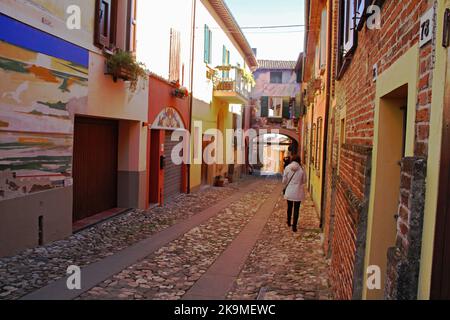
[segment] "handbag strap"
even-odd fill
[[[297,172],[293,172],[292,176],[291,177],[288,182],[288,183],[285,188],[286,190],[287,188],[290,184],[292,180],[296,173]]]

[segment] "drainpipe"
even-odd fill
[[[190,89],[191,91],[189,105],[189,134],[191,134],[192,128],[192,122],[193,104],[194,72],[195,48],[195,44],[196,22],[196,10],[197,0],[192,0],[192,12],[191,16],[192,22],[191,48],[190,69]],[[189,158],[189,162],[187,165],[187,193],[190,194],[191,192],[191,188],[190,184],[191,180],[191,166],[190,162],[192,161],[192,155],[190,151]],[[191,147],[191,139],[189,142],[189,150]]]
[[[327,168],[326,166],[328,158],[328,147],[327,149],[328,141],[329,116],[331,105],[331,73],[332,49],[331,45],[332,39],[332,25],[333,1],[328,1],[329,5],[328,20],[328,38],[327,40],[328,44],[327,61],[327,73],[326,96],[325,108],[324,131],[324,145],[323,154],[324,152],[323,161],[322,191],[321,200],[321,220],[320,227],[322,230],[324,225],[325,211],[325,206],[327,193],[326,190],[326,180]]]

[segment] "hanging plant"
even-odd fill
[[[257,84],[256,83],[253,73],[245,69],[241,68],[240,71],[241,71],[243,80],[252,87],[253,87]]]
[[[136,91],[138,82],[140,78],[146,79],[148,75],[148,71],[143,63],[137,62],[134,56],[131,52],[125,51],[118,49],[112,55],[108,57],[107,62],[107,74],[112,75],[115,82],[119,79],[130,82],[130,91],[134,92]]]
[[[183,99],[189,96],[189,92],[188,92],[187,88],[183,87],[180,87],[173,90],[172,95],[177,98]]]

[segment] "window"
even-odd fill
[[[116,0],[96,0],[96,12],[95,35],[95,44],[100,47],[104,47],[109,48],[115,45],[116,18],[117,4]]]
[[[313,124],[312,127],[310,139],[311,139],[311,154],[310,161],[311,165],[314,165],[315,163],[315,152],[317,144],[317,135],[316,137],[317,131],[316,124]]]
[[[211,64],[211,60],[212,42],[212,33],[208,26],[206,25],[205,24],[204,35],[204,62],[208,64]]]
[[[224,45],[223,47],[222,64],[224,66],[229,66],[230,64],[230,52]],[[230,72],[228,71],[223,71],[223,75],[222,73],[223,78],[229,78],[230,76]]]
[[[135,52],[136,50],[136,27],[137,23],[136,19],[137,7],[137,0],[96,0],[96,5],[94,43],[97,47],[110,49],[119,48],[123,50]],[[119,32],[124,37],[116,37]],[[119,14],[124,16],[119,16]]]
[[[181,48],[180,39],[180,32],[174,29],[170,29],[170,47],[169,70],[169,81],[180,82],[180,66],[181,62],[180,55]]]
[[[283,73],[281,72],[270,72],[270,83],[275,84],[281,84],[282,82],[282,77]]]
[[[325,69],[326,65],[327,53],[327,12],[325,8],[322,12],[321,20],[320,41],[320,68],[321,70]]]
[[[283,98],[279,97],[270,97],[269,100],[269,115],[267,116],[274,118],[282,118],[283,114]]]
[[[129,51],[136,52],[136,39],[137,11],[137,0],[128,0],[128,12],[127,21],[129,21],[128,25],[127,26],[127,42],[126,49]]]
[[[342,118],[340,122],[340,132],[339,136],[338,155],[338,175],[340,171],[339,169],[340,165],[341,151],[343,146],[345,142],[345,118]]]
[[[337,79],[339,80],[346,69],[349,63],[351,55],[356,47],[355,17],[355,12],[356,0],[339,0],[339,17],[338,24],[339,32],[338,41],[339,47],[337,61]]]
[[[315,166],[316,170],[320,170],[321,166],[322,148],[322,140],[323,122],[323,118],[318,118],[317,123],[317,136],[316,140],[317,142],[316,147]]]

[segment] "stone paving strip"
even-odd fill
[[[163,230],[193,216],[239,192],[244,187],[254,182],[255,178],[248,178],[222,188],[209,188],[200,192],[180,196],[164,207],[157,207],[147,211],[135,210],[126,214],[116,217],[75,234],[64,240],[58,241],[42,247],[26,250],[15,256],[0,259],[0,299],[16,299],[45,286],[65,276],[68,265],[75,265],[83,267],[106,258]]]
[[[163,247],[143,260],[115,275],[81,296],[80,299],[129,299],[177,300],[182,298],[186,293],[207,271],[214,262],[238,235],[253,217],[265,200],[269,198],[273,192],[279,185],[278,181],[267,180],[259,184],[255,191],[248,191],[238,200],[232,203],[209,220],[191,230],[183,236]]]
[[[320,223],[312,201],[308,199],[302,206],[300,216],[300,228],[298,233],[294,233],[287,225],[286,210],[286,200],[280,199],[257,244],[247,261],[227,298],[233,300],[325,300],[332,299],[328,278],[328,263],[325,259],[322,248],[320,231],[319,227]]]

